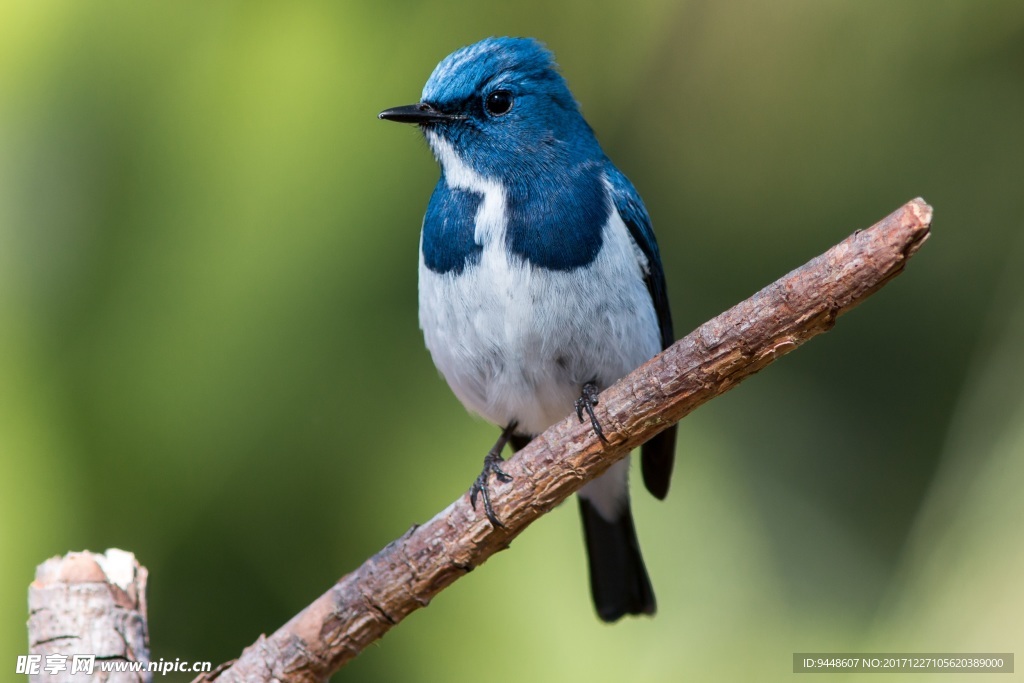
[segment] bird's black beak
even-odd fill
[[[379,119],[405,123],[425,124],[435,122],[456,120],[464,118],[458,115],[445,113],[426,103],[418,103],[411,105],[401,106],[385,110],[378,115]]]

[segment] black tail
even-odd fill
[[[613,622],[627,614],[654,614],[656,610],[655,596],[642,559],[631,511],[627,502],[617,519],[613,521],[605,520],[591,503],[579,497],[589,564],[592,598],[599,617],[606,622]]]
[[[675,452],[677,425],[673,425],[651,439],[642,446],[641,462],[643,479],[646,487],[652,494],[660,500],[664,500],[668,492],[673,466]]]

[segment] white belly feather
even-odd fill
[[[454,393],[469,410],[502,427],[517,419],[521,433],[537,434],[569,414],[584,382],[594,381],[603,389],[660,351],[659,326],[650,296],[644,283],[637,250],[618,212],[613,211],[603,230],[603,245],[594,263],[569,272],[542,270],[506,253],[501,239],[485,244],[480,262],[457,274],[439,274],[426,267],[421,254],[419,270],[419,317],[428,350]]]

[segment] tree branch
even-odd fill
[[[147,570],[139,564],[131,553],[109,548],[104,554],[73,552],[63,557],[53,557],[37,567],[36,577],[29,590],[29,617],[28,624],[30,653],[44,658],[28,672],[32,681],[62,682],[100,679],[114,683],[151,683],[153,674],[145,669],[150,661],[146,607]],[[141,663],[144,670],[137,672],[126,671],[102,675],[95,667],[95,660],[110,660]],[[87,662],[79,661],[80,656],[94,657]]]
[[[348,575],[268,638],[262,635],[234,664],[200,680],[321,682],[412,612],[424,606],[443,589],[502,549],[529,525],[645,441],[707,401],[724,392],[813,337],[832,328],[837,319],[898,275],[929,235],[932,208],[916,198],[869,229],[861,231],[702,326],[601,394],[597,416],[610,443],[603,447],[589,424],[570,417],[552,427],[509,461],[504,470],[514,478],[510,484],[492,483],[495,509],[506,528],[492,528],[482,511],[474,511],[465,494],[423,525],[415,526]]]

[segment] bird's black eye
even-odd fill
[[[496,90],[486,97],[485,105],[488,112],[493,115],[498,116],[505,114],[511,109],[513,102],[513,97],[511,92],[507,90]]]

